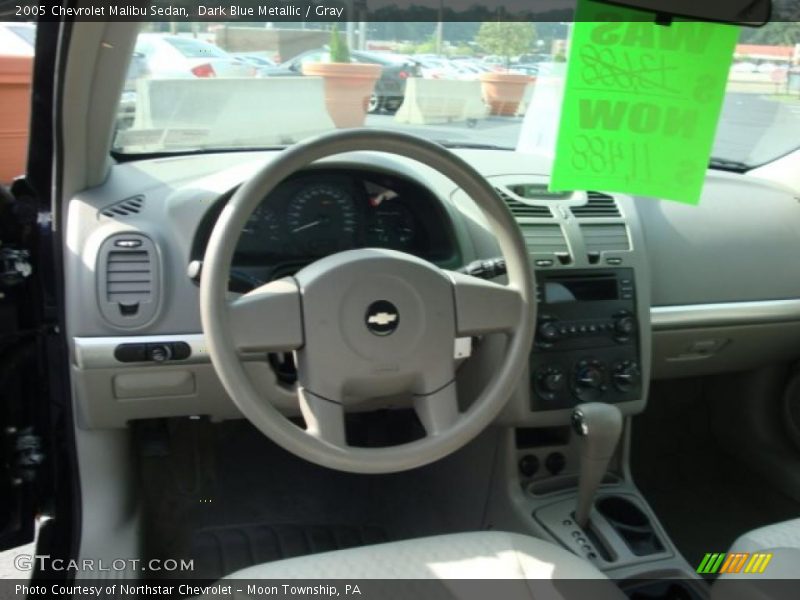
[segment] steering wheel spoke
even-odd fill
[[[497,332],[512,333],[522,321],[522,311],[525,304],[520,293],[515,287],[503,285],[457,272],[447,271],[453,283],[456,309],[456,331],[458,336],[471,336]]]
[[[300,387],[298,391],[300,407],[306,424],[306,432],[312,436],[334,445],[341,447],[346,446],[345,410],[341,404],[318,396],[304,388]]]
[[[236,347],[241,351],[261,352],[290,351],[300,348],[304,342],[300,293],[297,283],[291,278],[284,278],[263,285],[241,296],[229,303],[229,316],[231,331]]]
[[[460,415],[458,405],[456,385],[455,381],[452,381],[444,387],[430,394],[415,396],[414,408],[428,436],[435,436],[447,431],[455,424]]]

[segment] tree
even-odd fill
[[[762,27],[758,28],[742,28],[739,43],[792,46],[800,42],[800,23],[787,21],[773,21]]]
[[[482,23],[476,37],[476,43],[488,53],[504,57],[508,68],[512,56],[520,55],[532,50],[536,37],[536,32],[533,24],[522,22],[510,22],[489,21]]]
[[[339,33],[337,24],[334,23],[331,33],[331,37],[329,49],[330,55],[330,59],[332,63],[350,63],[351,59],[349,49],[346,40],[342,38]]]

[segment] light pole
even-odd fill
[[[436,55],[442,55],[443,35],[443,8],[444,0],[440,0],[439,3],[438,16],[438,20],[436,32]]]

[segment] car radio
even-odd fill
[[[638,399],[641,394],[639,331],[633,268],[537,272],[537,297],[539,312],[535,342],[531,357],[531,370],[534,410],[568,409],[578,403],[592,401],[619,402]]]

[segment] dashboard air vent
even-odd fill
[[[100,210],[100,214],[108,217],[115,218],[126,217],[131,215],[140,213],[143,208],[145,199],[143,195],[137,195],[112,204]]]
[[[137,327],[145,324],[153,318],[157,307],[160,288],[160,272],[159,259],[155,245],[151,239],[139,233],[119,233],[111,236],[104,241],[98,253],[97,275],[98,299],[103,316],[112,324],[122,327]]]
[[[548,206],[533,205],[521,202],[517,200],[500,188],[495,188],[499,196],[507,205],[515,218],[552,218],[552,214]]]
[[[606,194],[590,191],[588,194],[588,200],[585,205],[572,207],[571,212],[577,218],[611,218],[620,217],[620,211],[614,198]]]
[[[568,245],[561,228],[559,225],[544,224],[538,225],[523,225],[521,229],[529,253],[568,253]]]
[[[150,299],[152,291],[152,271],[151,258],[147,250],[112,250],[108,255],[106,265],[106,301],[118,303],[123,313],[132,308]]]
[[[581,225],[581,230],[583,234],[587,252],[622,251],[630,250],[630,245],[626,225],[621,224],[585,224]]]

